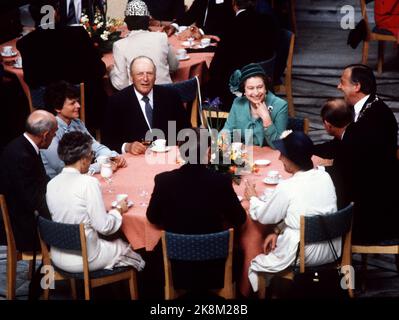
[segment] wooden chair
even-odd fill
[[[363,43],[362,56],[362,64],[367,64],[368,57],[369,45],[370,41],[378,41],[378,59],[377,70],[378,74],[381,74],[384,60],[384,48],[385,42],[391,42],[395,43],[398,41],[394,35],[386,34],[381,33],[376,31],[375,28],[371,30],[367,14],[367,8],[365,0],[360,0],[361,10],[362,16],[366,23],[367,30],[367,34],[366,39]]]
[[[341,265],[350,265],[351,259],[351,230],[352,220],[353,202],[345,208],[340,210],[333,214],[322,216],[325,225],[323,226],[318,215],[314,216],[306,216],[302,215],[300,218],[300,234],[299,257],[300,274],[305,272],[305,245],[334,239],[341,236],[343,239],[342,246],[342,252]],[[258,272],[258,284],[259,282],[258,298],[263,299],[266,297],[266,285],[265,272]],[[290,268],[275,274],[275,276],[278,276],[292,280],[294,276],[294,272]],[[352,289],[348,285],[348,292],[349,296],[353,296]],[[345,276],[348,280],[351,275],[348,272]],[[320,268],[324,266],[314,267],[316,268]]]
[[[46,87],[44,86],[40,86],[40,87],[33,89],[28,88],[27,98],[29,103],[30,113],[39,108],[43,108],[44,107],[44,103],[43,98],[45,91]],[[80,96],[80,120],[85,123],[85,94],[84,83],[81,83],[75,86],[79,88]]]
[[[295,116],[295,112],[293,99],[292,88],[292,72],[293,58],[295,42],[295,34],[288,30],[283,29],[279,32],[281,32],[279,45],[277,49],[277,53],[276,57],[273,86],[275,93],[285,93],[287,99],[288,105],[288,111],[290,116],[293,117]],[[284,82],[281,81],[281,78],[284,73]]]
[[[6,298],[9,300],[14,300],[16,297],[16,284],[17,262],[21,260],[29,261],[29,269],[28,273],[29,277],[31,276],[32,268],[34,268],[33,264],[34,256],[34,252],[24,251],[19,251],[16,249],[16,245],[13,232],[10,221],[8,209],[4,195],[0,194],[0,206],[4,223],[5,231],[7,242],[7,285]],[[36,259],[41,259],[40,253],[36,254]]]
[[[87,251],[85,229],[84,224],[67,224],[54,222],[38,216],[38,227],[43,258],[43,266],[50,266],[54,268],[54,280],[59,280],[70,279],[71,283],[72,295],[75,300],[77,298],[75,280],[82,279],[84,283],[85,300],[90,300],[91,296],[91,289],[97,287],[124,280],[129,280],[130,295],[132,300],[138,298],[137,288],[136,271],[131,267],[117,267],[112,270],[102,269],[104,270],[89,271],[88,255]],[[79,273],[70,273],[58,268],[51,262],[50,253],[47,246],[53,247],[64,250],[69,250],[74,251],[82,255],[83,265],[83,272]],[[44,299],[48,301],[49,295],[49,289],[44,289]]]
[[[259,65],[262,67],[266,74],[269,78],[271,82],[270,85],[274,84],[273,83],[274,71],[275,67],[276,55],[275,53],[272,58],[259,62]]]
[[[223,125],[224,125],[225,120],[228,118],[229,112],[211,110],[203,109],[202,112],[202,118],[201,122],[203,123],[205,127],[210,129],[213,128],[218,130],[219,131],[221,130]]]
[[[288,118],[287,129],[289,130],[298,131],[302,131],[306,134],[308,134],[309,130],[309,119],[305,117],[305,118],[294,117],[290,117]]]
[[[168,84],[162,84],[162,86],[174,88],[179,94],[182,101],[186,106],[186,109],[190,111],[191,117],[190,115],[191,123],[192,127],[198,127],[198,118],[202,119],[199,107],[202,103],[201,98],[200,84],[198,76],[191,77],[191,79],[179,82]]]
[[[165,300],[175,299],[185,291],[183,290],[175,290],[173,281],[171,259],[175,260],[192,261],[203,261],[226,258],[224,276],[224,287],[220,289],[213,289],[212,291],[222,297],[229,299],[235,298],[235,285],[233,282],[232,274],[233,252],[233,244],[234,230],[231,228],[228,230],[216,233],[187,235],[185,234],[178,234],[162,231],[162,245],[165,279]]]

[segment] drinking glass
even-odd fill
[[[112,167],[110,163],[104,163],[102,164],[101,165],[101,169],[100,173],[106,182],[108,186],[107,191],[109,193],[113,193],[113,190],[111,186],[112,181],[111,176],[112,178],[113,172]]]
[[[194,39],[195,41],[194,37],[188,37],[187,40],[189,44],[190,49],[194,44]]]

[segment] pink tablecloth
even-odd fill
[[[123,230],[130,243],[134,249],[144,248],[149,251],[153,250],[160,238],[161,230],[147,221],[146,216],[146,207],[140,206],[140,203],[144,201],[148,203],[154,184],[154,176],[158,173],[175,169],[180,166],[176,163],[177,151],[173,146],[170,151],[166,153],[153,153],[149,151],[147,155],[136,156],[126,155],[128,167],[118,170],[113,177],[113,188],[116,190],[114,195],[104,192],[104,199],[108,209],[116,193],[125,193],[129,194],[129,199],[133,200],[135,204],[123,217]],[[240,242],[244,257],[243,271],[239,281],[239,288],[242,294],[247,295],[251,291],[247,276],[247,272],[251,260],[258,254],[262,252],[263,236],[264,226],[253,221],[248,217],[247,222],[242,226]],[[267,188],[273,188],[276,186],[266,185],[262,181],[269,170],[278,170],[285,179],[290,175],[284,171],[282,163],[278,160],[279,152],[266,147],[265,148],[253,147],[253,159],[267,159],[271,160],[271,164],[264,167],[260,167],[260,171],[256,174],[247,174],[243,178],[256,183],[256,189],[261,193]],[[243,196],[245,187],[243,182],[239,185],[233,185],[238,196]],[[144,199],[139,195],[142,188],[149,193],[148,197]],[[241,202],[245,208],[248,208],[248,201]],[[101,176],[97,177],[101,180]]]

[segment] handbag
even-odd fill
[[[306,269],[304,273],[300,273],[297,267],[297,261],[299,254],[300,247],[298,242],[298,246],[294,263],[293,270],[294,274],[292,294],[293,298],[340,298],[347,297],[346,290],[343,290],[341,286],[341,281],[344,275],[341,272],[341,268],[338,256],[330,238],[327,240],[334,257],[334,262],[317,267],[310,267]],[[324,226],[324,219],[320,216],[320,222],[325,232],[328,232]]]
[[[365,41],[367,37],[367,27],[366,23],[364,19],[362,19],[355,27],[355,28],[350,31],[348,36],[347,43],[349,45],[355,50],[361,41]]]

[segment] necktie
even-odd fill
[[[147,119],[151,128],[152,128],[153,112],[153,110],[149,102],[149,100],[148,96],[143,96],[142,100],[145,102],[145,111]]]
[[[77,23],[76,18],[76,14],[75,9],[74,0],[70,0],[68,11],[67,20],[67,24],[75,24]]]

